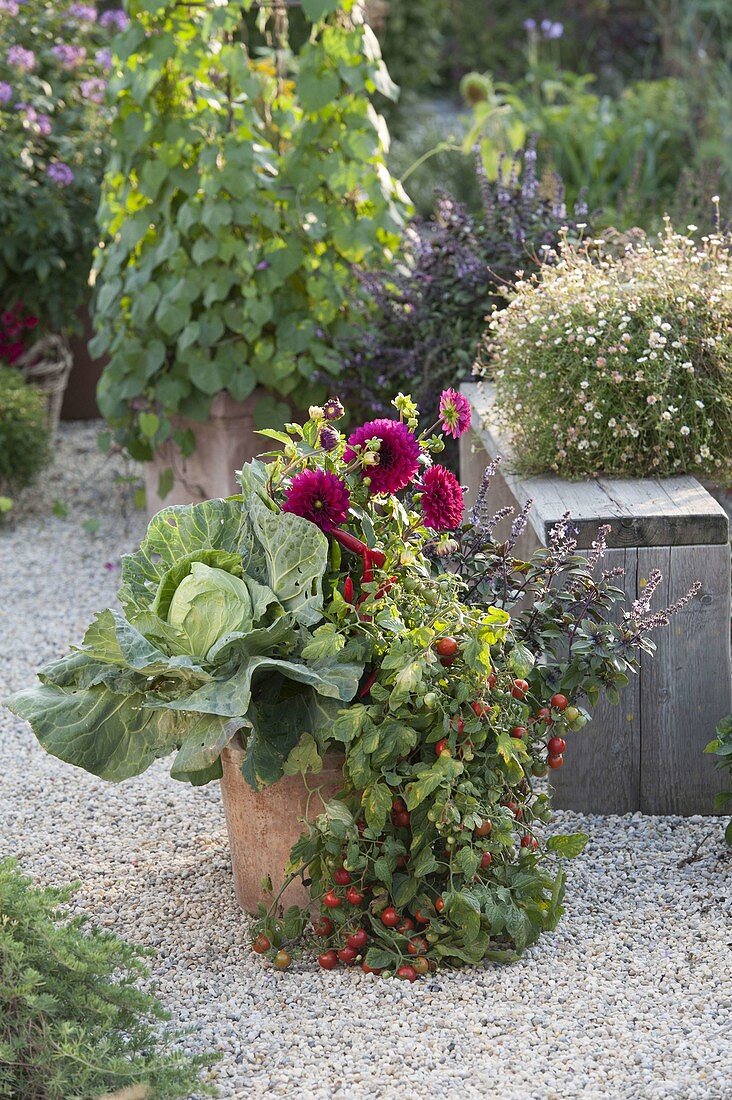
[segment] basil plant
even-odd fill
[[[121,780],[143,772],[154,760],[177,750],[170,772],[175,779],[201,784],[222,776],[220,753],[238,730],[246,731],[245,779],[257,789],[278,779],[303,732],[321,743],[337,711],[354,697],[364,665],[355,642],[333,655],[323,656],[310,628],[322,620],[323,580],[328,560],[328,539],[314,524],[294,514],[274,512],[256,483],[262,469],[254,464],[241,473],[252,490],[241,496],[165,508],[152,519],[139,551],[122,559],[121,611],[108,609],[98,614],[86,632],[82,647],[40,669],[38,685],[14,694],[8,707],[29,722],[42,745],[53,755],[108,780]]]

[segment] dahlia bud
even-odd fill
[[[332,451],[337,445],[339,441],[339,433],[333,428],[326,424],[320,427],[319,436],[319,443],[321,448],[326,451]]]
[[[322,408],[323,414],[325,419],[331,421],[341,419],[345,414],[345,410],[339,398],[335,397],[330,397],[324,404]]]
[[[309,417],[311,420],[318,421],[325,419],[323,407],[318,406],[314,405],[309,407]]]
[[[379,464],[379,456],[376,452],[367,451],[361,456],[362,466],[375,466]]]

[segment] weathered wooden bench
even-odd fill
[[[509,504],[519,509],[529,497],[533,500],[529,524],[516,549],[521,558],[547,543],[548,533],[567,510],[571,513],[579,548],[589,548],[601,523],[612,525],[603,568],[623,567],[625,575],[616,582],[635,600],[651,570],[659,568],[664,578],[655,598],[659,609],[676,601],[698,579],[703,585],[697,596],[672,619],[670,626],[653,632],[657,650],[653,656],[641,655],[640,672],[624,690],[618,707],[602,701],[591,724],[568,742],[566,768],[551,774],[557,807],[593,813],[711,814],[716,791],[721,789],[721,776],[703,750],[720,718],[732,711],[732,670],[730,656],[730,554],[728,514],[694,478],[569,481],[553,476],[519,477],[511,468],[511,447],[494,424],[492,388],[487,384],[466,384],[461,388],[472,404],[473,425],[461,440],[461,481],[468,486],[467,503],[472,504],[486,465],[500,454],[502,461],[492,482],[489,500],[493,511]]]

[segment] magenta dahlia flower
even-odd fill
[[[425,525],[435,531],[455,530],[462,522],[464,509],[463,494],[460,484],[452,472],[440,465],[434,465],[425,471],[421,485],[421,507]]]
[[[343,481],[334,473],[322,470],[306,470],[294,477],[285,495],[285,502],[282,510],[302,517],[313,523],[325,532],[331,531],[346,521],[350,500],[349,492]]]
[[[441,420],[442,431],[457,439],[471,426],[471,408],[468,399],[453,389],[447,389],[441,393],[439,405],[439,416]]]
[[[376,464],[363,467],[362,475],[370,478],[370,493],[395,493],[412,481],[418,468],[420,446],[414,434],[402,422],[381,418],[367,423],[355,430],[348,438],[348,447],[344,455],[344,461],[349,464],[356,456],[353,448],[357,446],[364,447],[369,440],[376,438],[380,440],[380,449],[373,454],[378,460]]]

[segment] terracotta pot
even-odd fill
[[[262,891],[262,880],[269,875],[276,895],[284,880],[284,869],[288,861],[291,847],[303,832],[306,815],[311,821],[322,812],[323,804],[335,796],[343,787],[343,754],[326,753],[322,772],[309,776],[310,788],[320,788],[320,794],[312,794],[308,808],[308,791],[300,775],[284,777],[260,792],[255,792],[240,773],[245,751],[236,737],[222,753],[223,777],[221,781],[221,790],[231,853],[235,893],[239,905],[248,912],[256,912],[259,902],[270,903],[271,897]],[[290,905],[308,906],[309,895],[300,879],[295,879],[284,891],[280,900],[285,908]]]
[[[177,445],[171,439],[162,445],[151,462],[145,464],[144,471],[148,517],[153,517],[161,508],[171,505],[196,503],[207,499],[232,495],[240,489],[235,477],[235,472],[262,450],[264,441],[254,434],[253,410],[262,392],[257,390],[243,402],[235,401],[225,390],[213,397],[209,419],[203,422],[195,421],[180,417],[171,418],[175,427],[183,430],[190,429],[196,437],[196,448],[190,456],[183,457]],[[171,491],[161,498],[158,492],[159,477],[168,469],[172,469],[174,480]]]

